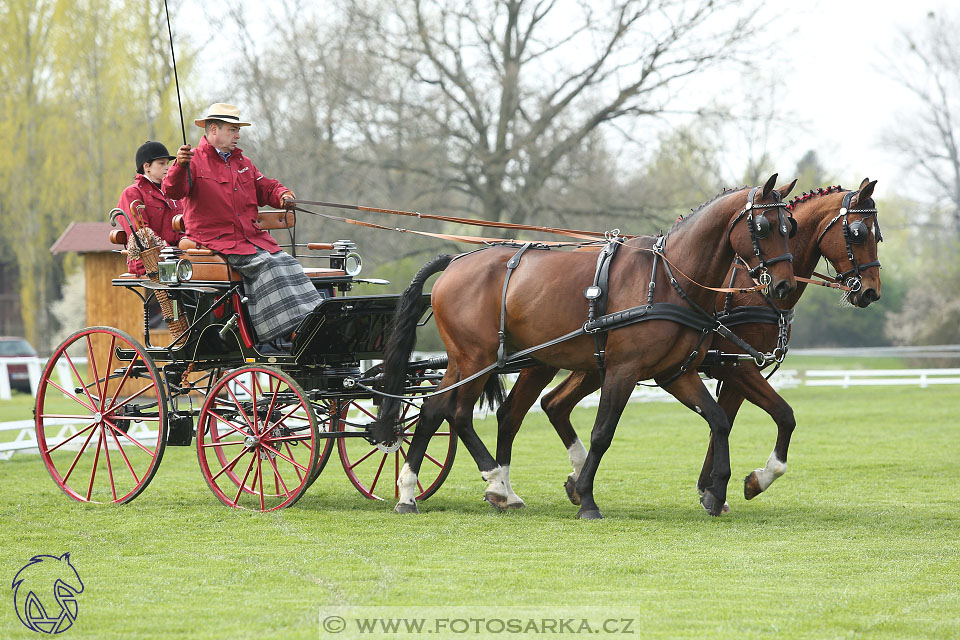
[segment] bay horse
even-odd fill
[[[880,298],[881,286],[876,244],[882,240],[872,197],[876,183],[865,178],[856,192],[833,186],[797,196],[788,206],[798,225],[798,231],[790,242],[795,274],[801,278],[810,278],[823,255],[838,273],[834,280],[852,287],[846,300],[863,309]],[[699,370],[718,381],[718,402],[732,427],[739,408],[745,399],[767,412],[777,425],[778,434],[775,446],[765,465],[748,474],[744,482],[744,496],[748,501],[763,492],[786,471],[789,443],[796,424],[792,408],[773,388],[755,361],[730,358],[714,358]],[[779,318],[789,319],[807,285],[799,281],[796,290],[782,300],[772,301],[758,292],[722,293],[717,296],[715,308],[721,319],[744,341],[761,351],[785,350],[789,335],[789,323],[781,324]],[[587,453],[571,423],[570,415],[577,403],[601,386],[599,371],[574,371],[541,400],[541,406],[566,447],[573,470],[564,485],[572,503],[579,503],[575,485]],[[509,471],[513,441],[528,410],[558,371],[555,367],[543,365],[522,370],[510,393],[498,410],[497,463]],[[497,499],[490,502],[501,509],[523,507],[524,503],[513,491],[507,474]],[[705,459],[697,484],[701,496],[709,489],[713,466],[714,442],[711,434]],[[714,336],[712,347],[721,353],[743,353],[742,349],[721,336]],[[730,287],[749,284],[749,278],[743,269],[731,267],[728,277]]]
[[[723,192],[657,238],[639,237],[620,243],[619,252],[610,267],[606,317],[643,316],[649,311],[651,319],[609,329],[602,362],[605,372],[591,446],[575,486],[582,504],[577,516],[589,520],[603,517],[593,497],[593,479],[636,382],[680,374],[667,390],[708,422],[714,443],[710,485],[700,501],[711,515],[721,515],[730,474],[727,438],[730,423],[695,372],[703,354],[696,352],[708,330],[700,326],[694,328],[653,312],[659,308],[686,311],[713,307],[715,292],[707,287],[719,287],[735,254],[743,256],[753,275],[759,275],[776,298],[783,299],[796,288],[788,242],[789,227],[783,198],[793,186],[777,191],[775,173],[763,186]],[[433,316],[448,353],[448,366],[438,388],[457,387],[426,399],[399,479],[397,513],[417,513],[414,495],[426,443],[446,419],[471,453],[488,487],[487,500],[502,483],[503,470],[473,430],[472,409],[483,392],[491,390],[490,364],[503,360],[503,351],[537,349],[533,357],[546,366],[589,372],[599,367],[594,338],[583,331],[591,305],[584,293],[595,280],[597,252],[525,251],[521,248],[493,247],[453,257],[443,254],[423,267],[400,298],[385,349],[381,392],[385,395],[370,435],[378,442],[395,442],[406,366],[416,340],[415,329],[421,311],[417,305],[427,277],[444,270],[432,289]]]

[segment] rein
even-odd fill
[[[419,219],[435,220],[473,226],[507,229],[517,231],[535,231],[591,240],[598,240],[605,238],[605,232],[600,232],[531,225],[525,225],[514,223],[496,222],[478,219],[463,218],[406,211],[347,204],[293,199],[291,203],[378,213],[401,216],[415,217]]]

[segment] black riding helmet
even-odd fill
[[[143,174],[143,164],[162,158],[166,158],[169,160],[174,160],[175,156],[170,155],[167,149],[162,143],[154,141],[148,141],[139,147],[136,153],[136,170],[138,174]]]

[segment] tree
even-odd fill
[[[931,210],[931,217],[940,220],[954,234],[960,235],[960,127],[960,45],[955,38],[960,22],[955,16],[931,12],[921,27],[903,32],[898,54],[889,59],[889,70],[895,79],[916,97],[917,109],[906,117],[898,117],[896,125],[885,135],[885,144],[904,161],[905,169],[924,180],[932,202],[948,204],[940,210]]]
[[[166,25],[156,19],[163,0],[149,2],[101,0],[10,0],[0,5],[0,77],[6,90],[0,105],[0,143],[6,151],[0,158],[0,213],[5,223],[0,231],[15,253],[21,285],[21,306],[26,335],[40,350],[45,350],[55,328],[48,311],[63,278],[61,262],[50,254],[49,248],[71,220],[103,220],[134,172],[132,160],[136,148],[148,137],[172,136],[175,127],[173,99],[165,100],[173,83],[167,56],[158,57],[156,44]]]

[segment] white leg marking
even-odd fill
[[[773,482],[776,479],[784,474],[787,469],[787,465],[779,460],[774,451],[769,457],[764,468],[756,469],[755,473],[761,491],[765,491]]]
[[[498,466],[491,470],[481,473],[482,478],[489,483],[485,492],[506,498],[508,496],[509,476],[509,465],[505,466]]]
[[[573,470],[569,477],[572,481],[576,481],[583,466],[587,455],[587,451],[578,437],[567,449],[568,454]]]
[[[417,475],[413,473],[408,463],[404,463],[397,481],[397,485],[399,489],[399,502],[406,504],[415,504],[415,491],[417,483]]]
[[[506,489],[507,504],[508,506],[517,508],[525,506],[524,501],[516,494],[512,488],[509,477],[509,465],[502,466],[503,472],[503,479],[505,483]]]

